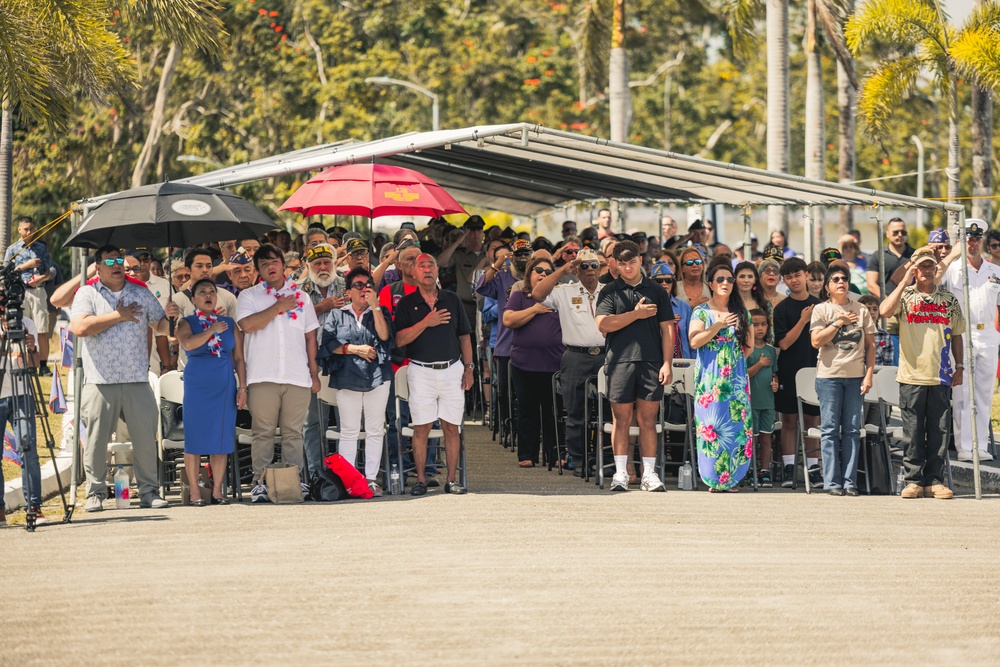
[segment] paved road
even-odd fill
[[[54,665],[127,660],[145,665],[226,664],[590,665],[847,664],[994,665],[1000,663],[1000,597],[996,584],[1000,503],[995,495],[979,503],[964,496],[952,501],[806,496],[804,492],[607,494],[568,475],[516,468],[513,457],[474,428],[470,432],[471,494],[458,498],[434,492],[424,498],[293,506],[243,506],[116,511],[78,516],[72,524],[40,528],[34,536],[11,528],[0,532],[9,600],[0,646],[2,664]]]

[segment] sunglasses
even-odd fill
[[[594,270],[598,269],[600,265],[599,262],[581,262],[578,267],[583,270],[593,269]]]
[[[362,282],[358,281],[360,282],[355,282],[351,284],[351,289],[363,290],[367,288],[368,284],[367,282]]]
[[[563,251],[562,249],[562,254],[569,255],[574,255],[574,256],[578,254],[579,250],[575,249],[564,249]]]
[[[775,276],[779,274],[778,270],[771,268],[773,269],[767,269],[763,271],[762,270],[762,275],[771,275]]]
[[[674,278],[657,278],[656,281],[657,282],[661,284],[673,284],[674,282]]]
[[[897,230],[890,233],[894,236],[907,236],[908,232],[905,230]]]
[[[552,274],[553,270],[549,269],[545,269],[542,267],[535,267],[532,272],[538,275],[543,274],[547,276]]]
[[[138,273],[141,271],[141,267],[137,265],[138,266],[129,267],[125,268],[125,272],[128,273]]]
[[[176,273],[172,275],[175,280],[185,281],[189,280],[191,278],[191,274],[184,274]]]
[[[845,277],[841,276],[835,276],[830,278],[829,282],[838,284],[843,283],[847,283],[848,281]]]
[[[526,258],[531,256],[531,251],[523,252],[518,252],[513,253],[514,258]]]
[[[990,249],[1000,249],[1000,243],[993,243],[989,244],[989,246]],[[951,247],[949,246],[948,246],[949,248]]]
[[[694,259],[690,260],[685,260],[684,265],[689,267],[691,266],[702,265],[704,260],[700,259]]]
[[[720,285],[724,283],[735,284],[735,278],[731,276],[717,276],[713,279],[715,283]]]
[[[120,258],[104,259],[103,261],[106,266],[111,267],[117,265],[124,265],[124,258],[118,257]]]

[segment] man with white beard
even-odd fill
[[[345,280],[336,272],[334,261],[337,252],[330,244],[319,244],[307,249],[305,257],[308,268],[308,277],[301,286],[302,291],[308,293],[313,304],[321,331],[330,312],[336,308],[340,308],[350,301],[345,295]],[[328,408],[320,406],[317,394],[312,394],[304,428],[304,451],[308,473],[308,479],[319,470],[323,463],[324,454],[323,441],[325,426],[328,422]]]

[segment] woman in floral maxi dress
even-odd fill
[[[693,310],[689,331],[691,348],[695,351],[695,421],[699,473],[712,492],[733,491],[746,474],[753,454],[749,386],[745,358],[751,349],[748,318],[738,292],[735,288],[733,272],[728,264],[720,263],[711,267],[707,276],[712,298]]]

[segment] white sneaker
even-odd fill
[[[265,503],[270,502],[267,493],[266,487],[262,482],[253,488],[251,492],[251,503]]]
[[[301,492],[302,492],[303,499],[310,499],[311,493],[309,485],[305,483],[300,483]]]
[[[664,485],[657,475],[653,474],[643,475],[640,486],[640,491],[655,492],[665,492],[666,490]]]
[[[994,456],[988,452],[980,452],[979,457],[981,462],[982,461],[992,461],[994,460]]]
[[[610,488],[611,491],[619,491],[623,492],[628,491],[629,483],[629,476],[627,472],[622,473],[615,473],[613,476]]]
[[[960,461],[973,461],[973,456],[971,451],[959,451],[956,458]]]

